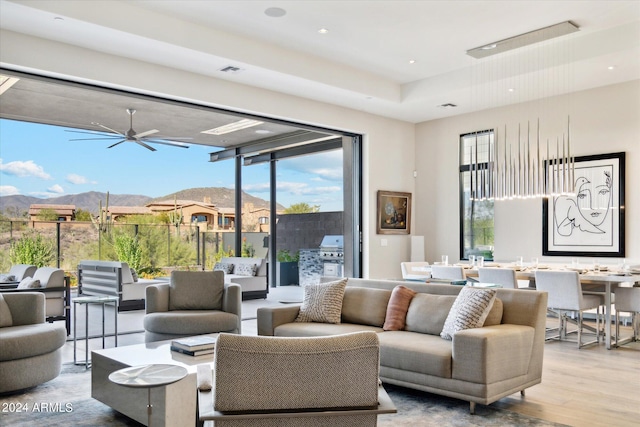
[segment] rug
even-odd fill
[[[0,396],[0,425],[20,427],[46,427],[56,425],[90,427],[100,427],[141,426],[135,421],[130,419],[91,397],[91,373],[82,367],[64,363],[61,375],[55,379],[19,394]],[[470,415],[468,402],[390,385],[384,386],[398,410],[397,414],[380,416],[378,425],[382,427],[477,426],[533,426],[540,427],[561,425],[507,411],[495,409],[490,406],[476,405],[476,415]]]

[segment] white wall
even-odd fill
[[[410,236],[380,236],[375,234],[375,210],[377,189],[414,193],[413,171],[415,167],[414,147],[415,129],[413,124],[305,99],[160,66],[7,31],[0,31],[1,66],[50,76],[67,78],[90,83],[203,104],[228,108],[364,134],[364,195],[364,277],[400,277],[400,262],[409,260]],[[381,237],[387,238],[387,246],[381,246]]]
[[[528,119],[535,121],[540,116],[542,137],[561,136],[569,113],[571,121],[572,153],[577,156],[619,152],[626,152],[626,192],[625,197],[626,235],[626,257],[640,263],[640,167],[640,80],[609,86],[535,102],[422,123],[416,126],[416,159],[418,174],[416,186],[416,217],[414,233],[425,235],[427,261],[439,260],[441,254],[448,254],[450,260],[459,258],[459,196],[458,167],[459,134],[496,127],[502,130],[505,123],[512,136],[516,136],[518,120],[524,128]],[[542,257],[542,201],[532,199],[495,202],[495,256],[497,260],[512,260],[521,255],[527,260],[535,256],[546,262],[567,262],[567,257]]]

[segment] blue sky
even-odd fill
[[[68,141],[77,136],[60,127],[8,120],[0,120],[0,196],[17,194],[45,198],[91,191],[109,192],[113,194],[135,194],[158,197],[184,189],[198,187],[217,187],[234,188],[234,162],[230,160],[210,163],[209,153],[219,150],[214,147],[192,145],[187,149],[155,144],[156,152],[152,152],[134,143],[124,143],[108,150],[109,141]],[[342,211],[342,154],[338,151],[280,161],[277,167],[277,201],[286,207],[302,202],[320,206],[321,211]],[[243,189],[249,194],[269,200],[269,164],[262,164],[243,168]]]

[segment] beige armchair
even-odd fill
[[[255,426],[320,427],[377,426],[377,414],[398,412],[379,382],[379,343],[376,333],[368,331],[326,337],[298,338],[247,336],[220,334],[216,344],[214,370],[198,368],[198,405],[200,421],[215,421],[215,427]]]
[[[241,287],[236,284],[225,284],[223,271],[172,271],[170,284],[163,284],[151,285],[146,288],[146,314],[143,321],[145,330],[145,342],[149,342],[172,339],[180,337],[220,332],[241,333]]]

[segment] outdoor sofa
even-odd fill
[[[307,337],[333,335],[362,331],[375,331],[380,340],[380,379],[384,382],[469,401],[471,414],[475,412],[475,403],[487,405],[501,398],[519,391],[523,394],[525,389],[541,382],[547,301],[546,292],[506,289],[497,289],[497,297],[483,326],[456,332],[451,340],[442,339],[440,335],[451,307],[464,286],[411,282],[358,279],[349,278],[342,302],[339,324],[297,321],[300,305],[259,308],[257,316],[258,334],[269,336]],[[399,284],[416,292],[408,305],[404,327],[400,330],[383,330],[392,292]]]
[[[139,310],[145,308],[145,291],[148,285],[168,283],[168,279],[143,279],[137,277],[126,262],[114,261],[83,260],[78,265],[78,295],[115,296],[119,297],[118,306],[118,311]]]
[[[222,270],[225,274],[225,283],[234,283],[240,285],[242,290],[242,300],[257,299],[262,299],[266,298],[268,293],[267,264],[266,259],[262,258],[244,257],[223,257],[220,262],[214,266],[214,270]]]

